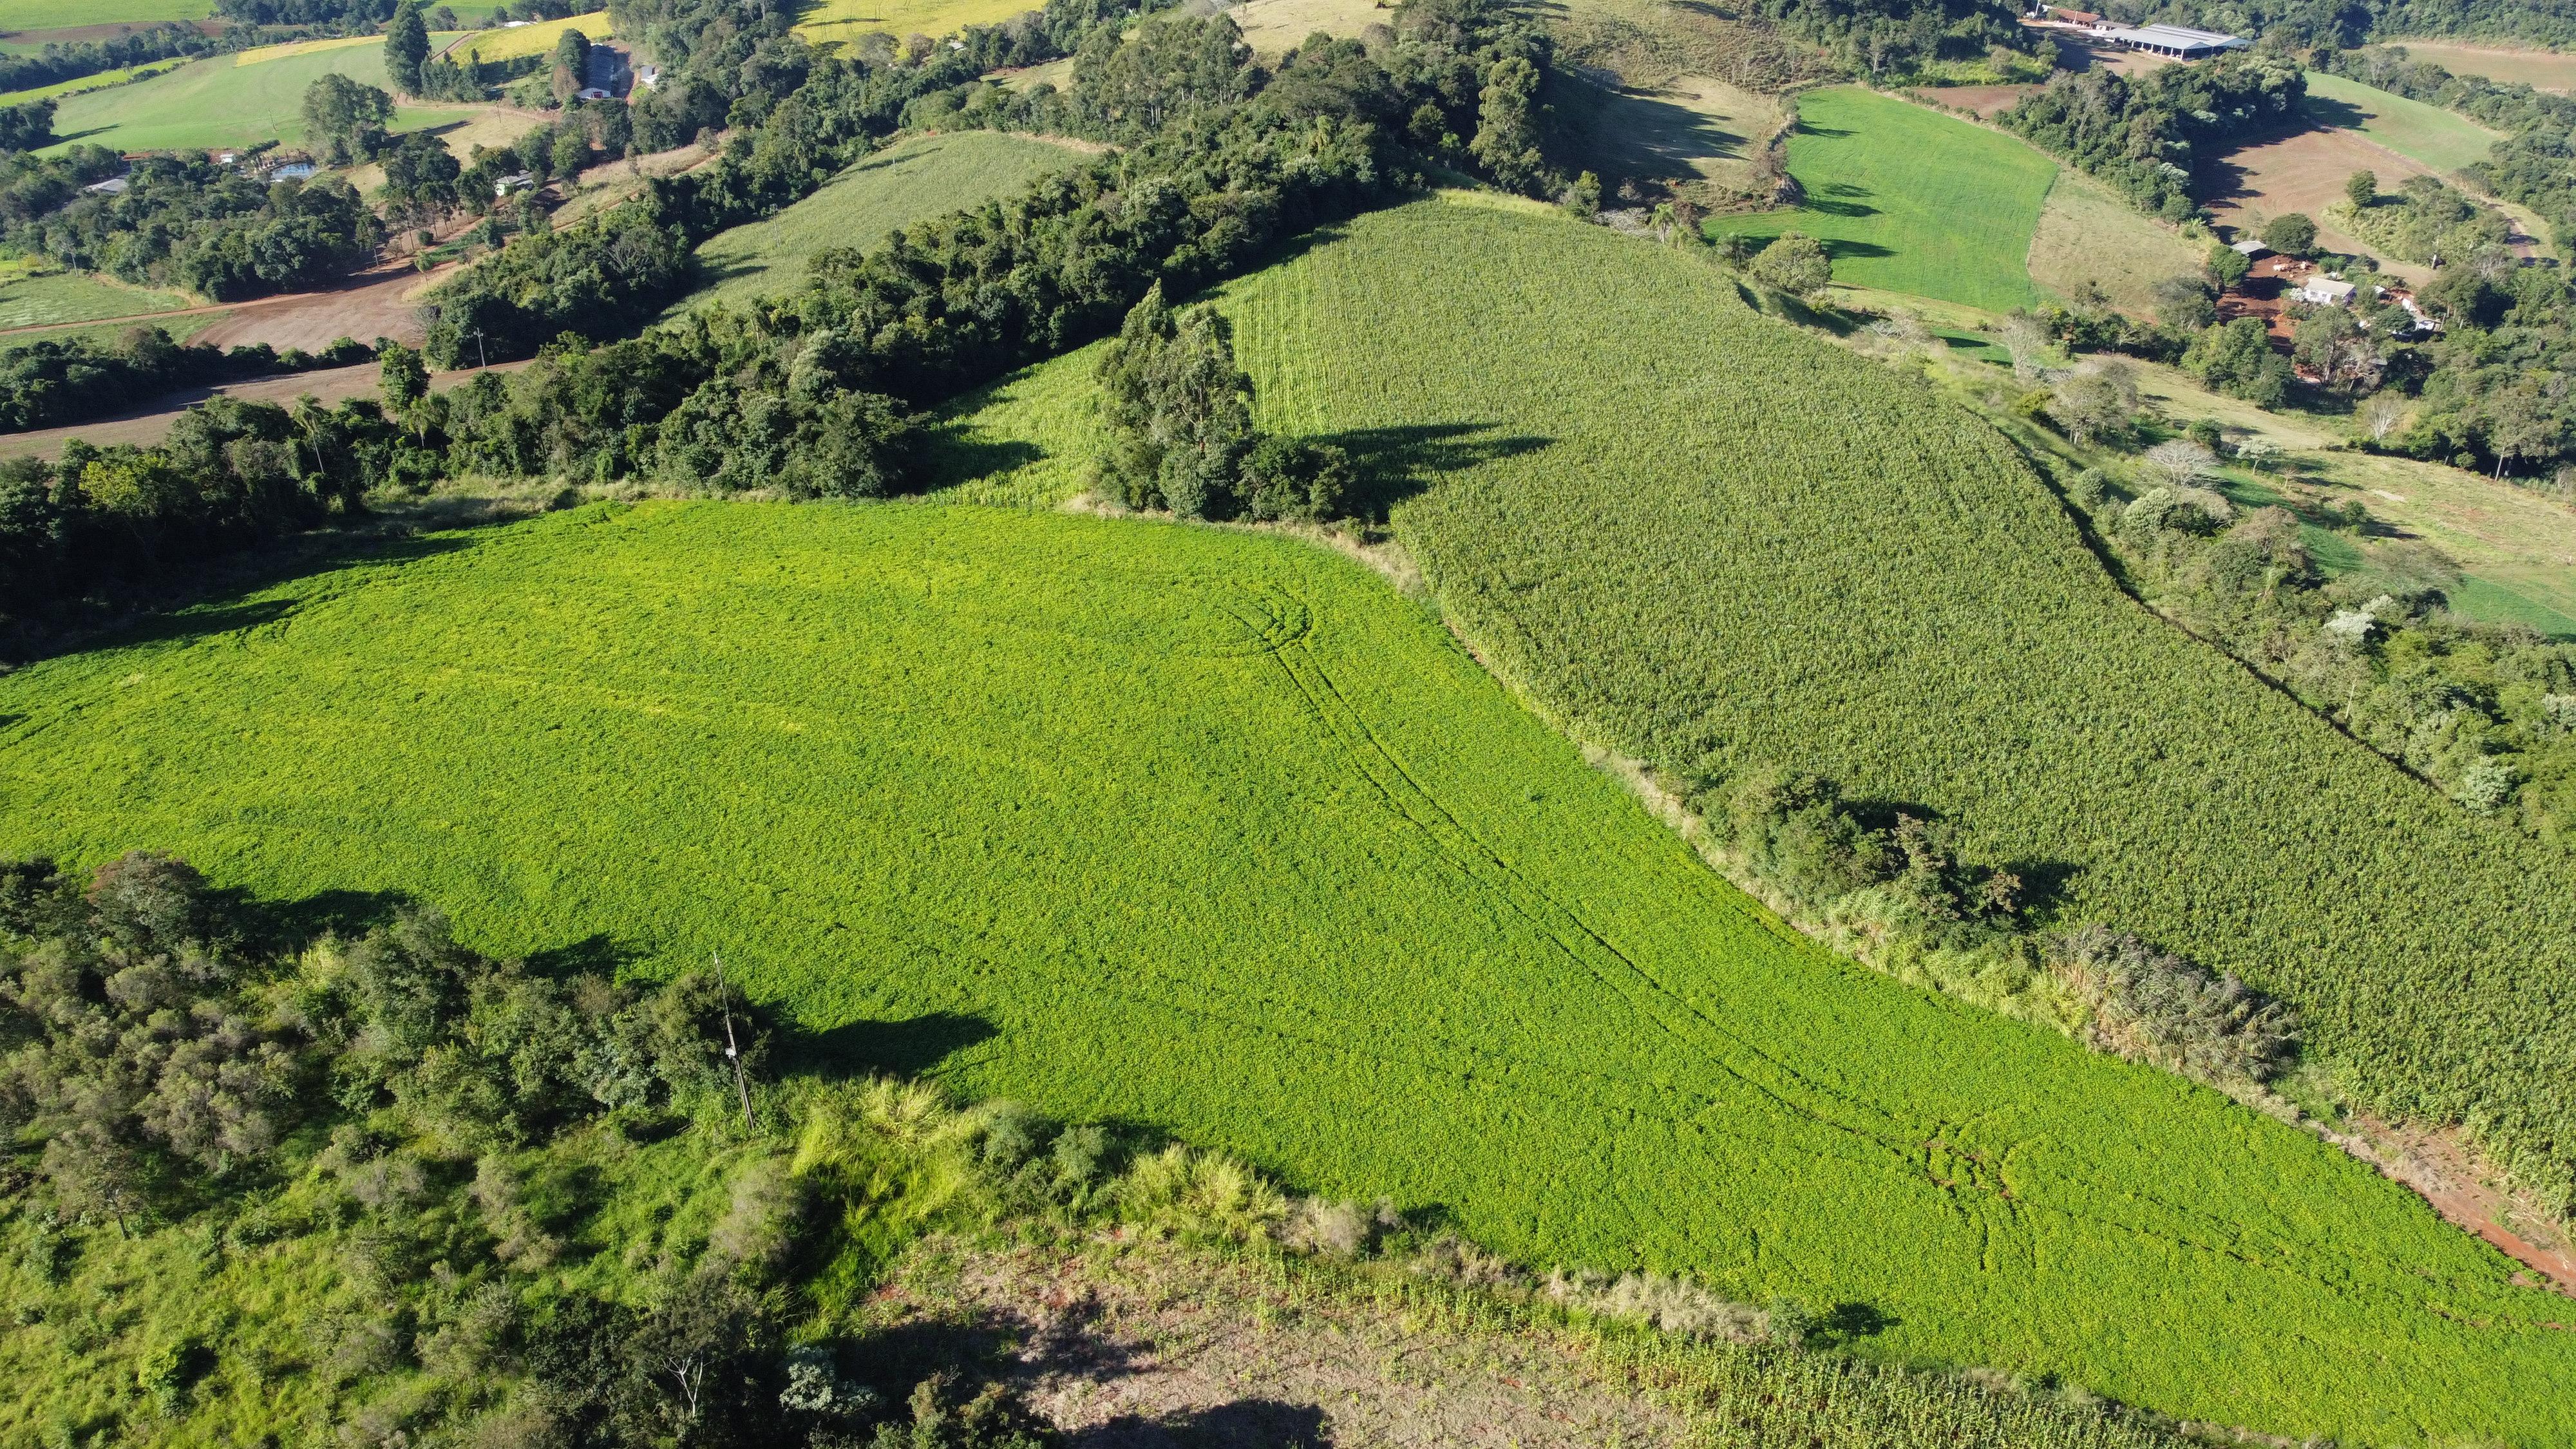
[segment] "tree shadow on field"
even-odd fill
[[[373,928],[390,923],[414,898],[404,892],[333,889],[290,900],[263,900],[233,886],[215,892],[235,919],[248,922],[256,944],[271,951],[292,950],[326,933],[346,938],[362,936]]]
[[[643,957],[645,953],[637,948],[621,945],[603,933],[595,933],[578,941],[529,953],[524,959],[530,971],[546,977],[561,978],[587,974],[615,981],[623,967]]]
[[[1836,183],[1808,189],[1802,209],[1830,215],[1854,218],[1877,215],[1880,209],[1853,198],[1873,196],[1875,193],[1864,187],[1849,183]]]
[[[831,1080],[879,1074],[907,1077],[925,1074],[954,1053],[995,1037],[999,1029],[979,1015],[936,1012],[899,1020],[859,1020],[816,1031],[782,1024],[781,1060],[787,1071]]]
[[[1859,1340],[1880,1334],[1902,1322],[1874,1305],[1861,1302],[1848,1301],[1836,1304],[1820,1318],[1813,1335],[1831,1346],[1847,1346]]]
[[[1179,1449],[1183,1446],[1205,1446],[1209,1449],[1322,1449],[1334,1443],[1323,1409],[1316,1405],[1257,1398],[1145,1417],[1126,1413],[1072,1434],[1068,1442],[1080,1449]]]
[[[1554,438],[1525,434],[1482,436],[1501,426],[1493,423],[1465,422],[1410,425],[1350,430],[1311,436],[1310,441],[1338,446],[1350,455],[1357,475],[1353,510],[1367,517],[1384,517],[1388,508],[1427,489],[1437,475],[1460,471],[1494,460],[1525,455],[1553,445]]]
[[[169,570],[158,579],[114,581],[101,587],[106,603],[86,602],[47,614],[29,613],[0,634],[0,659],[15,664],[135,645],[194,641],[289,621],[301,600],[246,598],[294,580],[366,563],[402,565],[470,548],[471,538],[415,536],[397,525],[395,531],[334,531],[295,536],[237,554]]]

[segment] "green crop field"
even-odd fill
[[[890,232],[928,218],[1018,193],[1037,177],[1078,164],[1082,156],[1060,145],[998,132],[969,131],[908,140],[857,163],[815,193],[769,219],[721,233],[699,246],[696,256],[708,284],[672,307],[670,316],[709,301],[737,302],[798,289],[804,281],[806,257],[823,248],[856,245],[873,248]]]
[[[2497,136],[2452,111],[2395,95],[2340,76],[2314,71],[2306,73],[2310,114],[2322,124],[2350,127],[2389,150],[2445,175],[2487,157]]]
[[[1446,1207],[1477,1238],[1533,1261],[1687,1269],[1742,1297],[1789,1292],[1878,1326],[1865,1352],[2056,1373],[2173,1412],[2367,1443],[2489,1432],[2532,1444],[2576,1442],[2576,1403],[2527,1389],[2576,1375],[2576,1337],[2539,1326],[2564,1300],[2508,1282],[2512,1265],[2349,1157],[2213,1093],[1848,966],[1767,918],[1489,679],[1428,613],[1331,551],[1241,532],[977,507],[705,504],[598,505],[501,530],[433,537],[165,621],[144,641],[36,663],[0,680],[0,854],[44,849],[87,861],[145,843],[182,852],[226,883],[285,898],[403,893],[445,904],[471,940],[510,951],[594,941],[664,972],[718,952],[852,1061],[919,1069],[1061,1112],[1147,1121],[1247,1154],[1307,1186]],[[1259,290],[1264,327],[1335,300],[1344,267],[1397,285],[1526,232],[1532,261],[1615,237],[1434,206],[1377,220]],[[1590,257],[1575,296],[1655,255],[1635,246]],[[1505,353],[1461,339],[1455,358],[1491,372]]]
[[[182,293],[122,285],[77,272],[31,272],[24,263],[0,262],[0,330],[83,322],[184,309],[195,304],[193,299]]]
[[[312,81],[330,71],[379,88],[387,86],[381,45],[309,51],[242,66],[231,56],[215,56],[140,82],[70,97],[60,102],[53,131],[67,143],[75,141],[128,151],[243,146],[270,139],[293,141],[302,136],[301,102]],[[463,117],[471,113],[453,108],[418,109],[397,108],[395,130],[410,130]]]
[[[1534,215],[1428,204],[1355,224],[1348,238],[1234,288],[1226,302],[1270,427],[1329,435],[1430,485],[1395,513],[1397,529],[1478,651],[1577,732],[1677,770],[1725,773],[1770,763],[1831,775],[1857,798],[1906,803],[1957,820],[1986,857],[2057,882],[2059,920],[2108,920],[2299,1001],[2318,1056],[2381,1110],[2484,1117],[2525,1149],[2576,1139],[2564,1086],[2576,1057],[2567,1005],[2576,950],[2576,869],[2505,824],[2478,821],[2126,599],[2103,573],[2055,499],[1999,437],[1916,382],[1747,314],[1723,275],[1660,249]],[[1085,449],[1079,355],[1004,384],[990,412],[956,419],[951,433],[1007,487],[1071,483]]]
[[[213,0],[0,0],[0,33],[94,26],[124,22],[141,23],[201,19],[214,14]]]
[[[1808,91],[1798,98],[1799,126],[1789,140],[1789,169],[1806,196],[1798,208],[1755,215],[1712,218],[1709,233],[1766,238],[1794,229],[1825,241],[1838,282],[2003,310],[2040,301],[2024,262],[2056,169],[2053,162],[2017,140],[1935,111],[1855,86]]]

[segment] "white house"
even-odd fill
[[[2299,289],[2296,295],[2299,300],[2313,305],[2338,306],[2346,304],[2356,290],[2354,284],[2318,275],[2309,278]]]

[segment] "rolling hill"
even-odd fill
[[[434,537],[176,617],[126,645],[41,662],[0,680],[0,850],[95,859],[142,843],[183,852],[227,884],[345,912],[403,894],[441,902],[481,946],[566,951],[664,973],[718,951],[846,1065],[922,1071],[1069,1115],[1145,1122],[1245,1154],[1305,1187],[1442,1209],[1477,1239],[1527,1261],[1686,1271],[1739,1298],[1795,1295],[1858,1325],[1863,1353],[2056,1375],[2178,1414],[2364,1440],[2471,1432],[2576,1443],[2568,1406],[2517,1390],[2576,1370],[2554,1296],[2512,1285],[2510,1263],[2317,1139],[2197,1087],[1856,969],[1771,921],[1494,684],[1424,610],[1329,551],[1245,533],[972,506],[599,505],[509,529]],[[1466,264],[1530,285],[1570,260],[1615,283],[1672,259],[1569,224],[1432,204],[1373,218],[1249,288],[1240,312],[1263,369],[1350,286],[1420,286]],[[1582,439],[1544,408],[1525,435],[1391,378],[1353,332],[1351,381],[1395,386],[1380,442],[1459,469],[1405,512]],[[1848,402],[1891,380],[1784,332],[1790,353]],[[1350,408],[1313,373],[1274,390],[1283,408]],[[1452,366],[1493,368],[1495,353],[1444,337]]]

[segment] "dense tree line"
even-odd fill
[[[0,462],[0,609],[37,612],[61,598],[90,594],[108,581],[146,582],[165,570],[361,511],[367,490],[397,477],[405,463],[404,440],[374,400],[353,398],[327,410],[306,400],[294,409],[218,397],[175,418],[169,435],[158,447],[98,449],[74,438],[54,462],[22,457]]]
[[[29,200],[70,190],[73,199],[53,210],[0,225],[0,240],[82,270],[103,271],[130,282],[181,286],[223,301],[315,287],[371,260],[382,237],[381,224],[351,186],[336,177],[270,183],[196,155],[152,155],[132,162],[124,191],[111,195],[82,193],[76,178],[108,170],[107,158],[84,156],[59,171],[40,165],[22,173],[31,183]]]
[[[2143,210],[2177,222],[2194,216],[2209,181],[2202,168],[2240,140],[2287,124],[2296,117],[2306,92],[2300,65],[2268,54],[2236,53],[2205,64],[2166,66],[2137,77],[2104,70],[2060,76],[1998,117],[2003,124],[2042,148],[2109,182]]]
[[[168,58],[214,53],[219,43],[191,25],[171,21],[100,40],[69,43],[49,42],[30,54],[0,54],[0,93],[53,85],[99,73],[133,67]]]
[[[909,68],[830,60],[717,166],[655,185],[643,203],[563,231],[519,241],[439,296],[429,349],[437,361],[544,353],[526,373],[450,393],[424,425],[460,469],[665,477],[682,486],[728,487],[749,478],[804,496],[868,496],[892,486],[910,434],[902,413],[1113,330],[1156,284],[1182,294],[1249,267],[1272,242],[1364,205],[1420,166],[1413,135],[1474,165],[1477,143],[1526,119],[1510,108],[1516,73],[1532,64],[1527,28],[1496,8],[1441,2],[1398,13],[1398,39],[1382,59],[1356,41],[1311,40],[1268,70],[1253,61],[1226,18],[1153,18],[1120,39],[1115,20],[1092,26],[1069,94],[1041,87],[1013,102],[939,61]],[[800,195],[836,169],[842,147],[938,99],[959,115],[1013,120],[1124,141],[1124,152],[1038,183],[1026,196],[912,228],[873,253],[831,250],[812,257],[807,291],[745,312],[711,311],[605,347],[553,340],[568,329],[640,316],[686,282],[692,240]],[[1330,472],[1329,461],[1273,452],[1265,464]],[[839,449],[804,448],[796,440],[839,429]],[[1522,160],[1500,141],[1481,148],[1513,169]]]
[[[2053,60],[2053,40],[2018,24],[2017,7],[2002,0],[1760,0],[1756,12],[1770,19],[1783,34],[1823,47],[1853,73],[1886,80],[1901,79],[1945,63],[1983,61],[1996,50],[2032,57],[2036,74],[2045,74]]]
[[[49,145],[55,140],[52,128],[56,106],[52,100],[39,100],[0,109],[0,152],[25,152]]]

